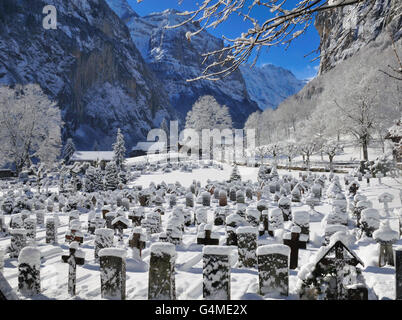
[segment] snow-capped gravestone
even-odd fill
[[[264,245],[257,248],[259,282],[259,294],[264,295],[268,294],[273,296],[282,295],[287,296],[289,289],[289,263],[290,249],[288,246],[280,244],[273,244],[269,245]]]
[[[36,219],[34,218],[26,218],[24,221],[24,229],[28,230],[27,231],[27,243],[31,245],[34,245],[36,240]]]
[[[20,214],[12,214],[10,220],[10,228],[13,229],[22,229],[23,227],[23,220]]]
[[[291,220],[292,215],[291,208],[291,201],[288,197],[284,196],[279,199],[278,204],[279,209],[281,209],[283,215],[284,221],[288,221]]]
[[[217,207],[215,210],[214,215],[214,225],[218,226],[221,225],[225,225],[226,219],[226,208]]]
[[[205,191],[204,192],[203,191],[201,195],[202,201],[202,205],[204,206],[209,207],[211,203],[211,194],[209,192]]]
[[[246,224],[246,221],[239,215],[235,213],[231,214],[226,217],[226,237],[227,235],[226,241],[226,245],[236,245],[237,247],[237,238],[236,229],[241,226]]]
[[[324,237],[324,241],[323,245],[328,245],[330,241],[331,236],[338,232],[347,232],[347,228],[345,225],[337,224],[328,224],[325,226]]]
[[[386,193],[382,193],[378,198],[378,201],[381,203],[383,203],[385,215],[387,217],[389,217],[390,213],[389,212],[389,206],[388,204],[392,202],[394,200],[394,196],[392,194],[385,192]]]
[[[229,197],[230,201],[235,202],[236,202],[236,188],[231,188],[229,192]]]
[[[114,231],[111,229],[105,228],[102,228],[95,230],[95,234],[94,253],[95,261],[99,261],[99,252],[101,249],[114,247],[113,246],[114,236]]]
[[[236,202],[239,203],[245,203],[245,195],[243,191],[242,190],[238,190],[236,193]]]
[[[264,199],[258,201],[256,207],[257,209],[260,213],[265,210],[268,210],[269,206],[269,204],[268,200]]]
[[[141,226],[142,220],[143,219],[145,218],[145,212],[143,207],[138,207],[134,209],[133,210],[133,211],[128,214],[128,218],[131,219],[133,227],[134,226]]]
[[[58,236],[57,224],[56,219],[53,217],[48,217],[46,220],[46,243],[49,244],[56,244],[58,243],[57,234]]]
[[[148,300],[176,300],[175,277],[175,268],[176,252],[174,244],[158,242],[151,245],[150,250],[151,253],[148,280]]]
[[[247,226],[237,228],[236,232],[238,245],[238,253],[239,257],[238,268],[253,268],[257,267],[257,258],[256,254],[257,246],[258,228]]]
[[[293,225],[300,227],[302,236],[303,235],[307,235],[307,239],[309,239],[310,221],[310,217],[309,212],[305,211],[296,211],[292,213],[292,219]]]
[[[394,249],[395,275],[395,299],[398,300],[402,300],[402,247],[401,247]]]
[[[40,252],[37,248],[33,247],[26,247],[21,250],[18,259],[18,289],[20,293],[26,296],[30,296],[34,295],[39,294],[41,290],[40,281]]]
[[[37,225],[40,226],[44,226],[45,222],[45,215],[44,210],[36,210],[35,212]]]
[[[75,219],[72,219],[70,223],[69,230],[67,230],[65,237],[65,239],[66,243],[70,243],[74,241],[78,242],[82,244],[84,239],[84,235],[81,230],[81,223],[79,220]]]
[[[217,233],[212,232],[212,225],[210,224],[205,224],[202,231],[200,229],[197,235],[197,244],[208,245],[218,245],[219,243],[219,234]]]
[[[101,297],[105,299],[118,300],[125,300],[126,296],[126,250],[119,248],[104,248],[99,251],[100,264],[101,286]]]
[[[133,258],[137,258],[135,259],[141,258],[142,254],[142,250],[145,249],[146,245],[146,235],[144,231],[141,227],[134,227],[131,234],[129,238],[129,246],[132,250],[132,254]]]
[[[345,245],[343,239],[343,235],[338,233],[332,237],[329,245],[321,247],[315,256],[314,261],[302,267],[298,274],[299,279],[297,285],[298,290],[301,300],[368,300],[368,291],[363,278],[360,268],[356,267],[360,264],[364,266],[363,262],[358,258],[356,254]]]
[[[357,223],[358,228],[360,224],[361,212],[365,209],[372,208],[372,202],[368,200],[367,199],[365,196],[361,195],[356,195],[354,198],[355,205],[351,207],[353,208],[352,215],[355,217],[357,222]],[[361,201],[356,201],[359,200]]]
[[[10,258],[17,258],[24,247],[26,247],[26,238],[27,230],[23,229],[10,229],[10,233],[11,237],[10,241],[10,245],[7,250],[9,254]]]
[[[389,220],[384,220],[386,221],[381,222],[379,229],[373,232],[373,239],[377,241],[380,245],[380,252],[378,266],[381,267],[387,264],[393,266],[394,264],[394,259],[392,246],[395,242],[399,240],[399,232],[391,229],[389,222]]]
[[[373,208],[370,208],[362,210],[361,214],[360,223],[359,223],[361,231],[368,237],[372,237],[373,236],[373,232],[379,228],[380,226],[380,216],[378,210]]]
[[[123,238],[124,230],[128,228],[130,225],[130,221],[126,218],[122,216],[117,216],[112,222],[112,227],[115,231],[115,235],[116,234],[118,238],[118,241],[122,246],[123,242]]]
[[[68,263],[69,267],[68,280],[68,292],[71,296],[75,296],[76,294],[76,266],[79,265],[84,265],[85,261],[85,252],[79,249],[79,245],[77,242],[73,242],[70,244],[69,251],[69,255],[64,255],[62,256],[62,260],[64,263]]]
[[[293,226],[290,233],[289,232],[284,234],[283,237],[283,244],[288,246],[291,250],[290,259],[289,269],[296,269],[298,266],[298,259],[299,249],[306,249],[307,240],[307,236],[301,234],[301,229],[297,226]]]
[[[142,220],[142,225],[145,229],[146,228],[148,234],[153,234],[162,232],[161,231],[161,219],[159,214],[155,212],[149,212],[148,214],[147,212],[145,219]]]
[[[230,256],[232,249],[231,247],[210,245],[203,248],[203,298],[207,300],[230,300],[231,294],[231,289],[230,272],[231,274]]]
[[[186,207],[194,207],[194,197],[193,193],[190,192],[186,194]]]
[[[246,219],[249,224],[254,227],[258,227],[260,223],[261,213],[260,211],[254,208],[247,208],[246,213]],[[265,208],[264,210],[266,210]]]
[[[197,226],[201,224],[202,223],[207,223],[207,210],[204,208],[197,208],[195,214],[195,218],[196,224]]]
[[[275,230],[282,229],[284,226],[284,220],[282,210],[278,208],[275,208],[269,211],[268,220],[268,233],[270,236],[274,236],[274,234]]]
[[[113,221],[117,216],[118,215],[114,212],[107,212],[104,216],[104,218],[106,222],[106,227],[112,229],[113,229],[112,223]]]

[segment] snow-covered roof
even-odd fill
[[[147,152],[151,151],[155,151],[166,150],[166,143],[164,142],[138,142],[136,146],[132,147],[131,151],[138,151],[138,150]]]
[[[112,151],[76,151],[71,158],[71,161],[103,161],[101,160],[107,161],[111,161],[113,160],[114,152]]]

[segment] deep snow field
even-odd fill
[[[99,265],[94,260],[94,235],[86,234],[87,222],[87,214],[81,214],[80,219],[85,235],[82,247],[86,255],[85,265],[77,267],[77,297],[71,298],[67,292],[68,265],[61,262],[61,255],[67,253],[68,247],[64,240],[68,224],[68,216],[64,213],[59,213],[60,221],[58,232],[58,245],[46,245],[45,240],[45,228],[37,228],[37,246],[41,252],[41,285],[42,293],[32,299],[101,299]],[[186,227],[182,245],[176,246],[177,255],[176,266],[176,285],[177,299],[182,300],[202,299],[202,245],[196,245],[196,226]],[[364,263],[363,274],[369,289],[369,299],[395,299],[395,270],[393,266],[377,267],[379,251],[379,246],[372,238],[361,238],[351,247]],[[156,184],[161,182],[172,183],[178,181],[187,188],[194,180],[200,181],[203,187],[208,179],[217,181],[228,180],[231,172],[231,166],[223,163],[223,170],[213,168],[195,169],[192,173],[176,171],[170,173],[156,172],[140,176],[130,185],[142,185],[145,189],[152,181]],[[130,248],[127,248],[127,300],[138,299],[147,299],[148,281],[148,274],[147,270],[150,257],[149,247],[151,243],[157,241],[158,235],[148,236],[146,248],[142,253],[142,261],[134,260],[131,256]],[[389,204],[391,215],[391,227],[398,232],[398,221],[393,209],[402,208],[399,193],[402,188],[402,178],[382,178],[382,184],[378,184],[378,179],[372,179],[370,187],[362,180],[359,192],[367,196],[373,203],[373,207],[380,210],[380,214],[384,215],[383,206],[378,201],[378,195],[385,191],[394,195],[394,201]],[[264,299],[258,293],[258,269],[240,269],[236,267],[236,253],[234,252],[231,273],[231,299]],[[322,244],[324,230],[319,221],[310,223],[310,241],[307,246],[307,250],[299,250],[299,269],[289,271],[289,297],[277,297],[281,299],[299,299],[296,290],[297,272],[315,253]],[[17,290],[18,284],[17,259],[11,259],[5,256],[4,275],[21,299],[31,299],[20,295]],[[243,181],[257,181],[258,168],[238,167]],[[330,212],[331,206],[325,196],[322,203],[314,209],[323,214]],[[282,243],[280,239],[265,235],[259,238],[259,244]],[[213,231],[220,233],[220,244],[225,244],[225,226],[214,226]],[[172,211],[165,202],[165,213],[162,217],[162,223],[164,227]],[[213,212],[218,203],[214,199],[208,212],[209,223],[213,223]],[[292,209],[309,210],[308,206],[301,203],[292,203]],[[10,242],[10,237],[0,239],[0,248],[6,249]],[[124,231],[124,240],[127,245],[130,229]],[[291,174],[298,177],[298,173],[279,170],[279,174]],[[178,205],[185,205],[185,198],[178,198]],[[228,205],[234,209],[235,203],[228,200]],[[257,201],[253,199],[248,205],[255,206]],[[129,159],[127,164],[134,164],[137,160]],[[353,222],[350,220],[348,228],[353,230]],[[343,177],[340,173],[340,180],[344,191]],[[393,246],[402,245],[401,239]],[[7,225],[11,216],[5,216]]]

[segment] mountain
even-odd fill
[[[225,79],[218,81],[208,81],[204,80],[191,82],[187,82],[188,79],[193,79],[201,74],[205,67],[202,63],[203,58],[201,54],[222,48],[224,45],[223,40],[217,38],[205,31],[201,32],[188,41],[185,36],[187,31],[193,32],[199,29],[199,24],[195,23],[172,29],[164,29],[168,25],[175,25],[184,21],[185,17],[179,15],[177,10],[167,10],[162,12],[153,13],[143,17],[135,16],[125,20],[133,41],[151,70],[157,75],[169,97],[170,103],[177,111],[182,122],[194,103],[200,96],[208,94],[214,96],[219,103],[228,106],[235,127],[242,128],[249,115],[259,109],[258,104],[251,99],[241,72],[238,70]],[[126,0],[107,0],[111,7],[126,7]],[[129,11],[120,11],[115,12],[122,17],[127,16]]]
[[[140,140],[144,140],[149,130],[160,125],[163,119],[176,118],[175,110],[171,107],[169,98],[157,76],[150,69],[133,43],[129,32],[125,24],[109,7],[104,0],[54,0],[50,3],[56,6],[58,21],[57,30],[46,30],[42,27],[43,9],[49,1],[35,0],[1,0],[0,8],[0,84],[31,83],[39,83],[45,93],[58,102],[65,125],[63,129],[63,138],[72,137],[78,149],[90,150],[96,140],[102,150],[109,150],[115,139],[117,128],[120,127],[125,136],[128,148]],[[129,11],[122,17],[129,18],[136,17],[135,13]],[[115,6],[116,10],[124,11],[122,7]]]
[[[271,64],[267,64],[260,67],[247,65],[241,66],[241,71],[249,94],[252,100],[256,101],[262,110],[269,108],[274,109],[284,100],[288,97],[293,95],[300,91],[305,86],[306,81],[297,79],[292,72],[281,67],[275,66]]]

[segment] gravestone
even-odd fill
[[[35,211],[36,217],[37,225],[42,227],[43,225],[44,227],[45,221],[45,215],[44,210],[37,210]]]
[[[118,248],[104,248],[99,251],[100,264],[101,282],[101,297],[105,299],[118,300],[125,300],[126,296],[126,263],[125,259],[126,255],[126,250]]]
[[[202,201],[202,205],[208,207],[210,206],[211,200],[211,194],[209,192],[205,191],[204,192],[203,191],[201,195]]]
[[[292,219],[293,225],[300,227],[301,231],[301,234],[303,234],[307,235],[307,239],[309,239],[309,234],[310,226],[309,228],[310,221],[310,217],[309,212],[305,211],[294,211],[292,214]]]
[[[229,195],[230,201],[235,202],[236,202],[236,190],[235,188],[231,188],[229,192]]]
[[[40,293],[41,289],[40,282],[40,252],[37,248],[33,247],[26,247],[21,250],[18,259],[18,289],[20,293],[26,296],[32,296]]]
[[[290,259],[290,263],[289,268],[292,269],[296,269],[298,266],[298,257],[299,249],[306,249],[306,247],[307,239],[303,238],[301,234],[301,229],[297,226],[293,226],[290,234],[288,233],[284,235],[283,240],[283,244],[289,246],[291,250]]]
[[[123,245],[124,244],[123,237],[125,228],[126,230],[130,225],[130,223],[128,219],[122,216],[117,216],[112,222],[112,227],[115,231],[115,234],[117,234],[119,244]]]
[[[143,207],[138,207],[134,209],[133,209],[132,213],[129,213],[128,218],[132,220],[133,227],[134,226],[141,226],[142,222],[142,221],[145,217],[145,212]]]
[[[214,225],[218,226],[223,225],[225,225],[226,219],[226,212],[225,208],[223,208],[217,207],[214,213]]]
[[[18,258],[19,255],[21,251],[25,246],[26,248],[26,238],[27,230],[23,229],[10,229],[11,240],[10,241],[10,245],[7,250],[9,253],[10,258]]]
[[[276,296],[281,295],[287,296],[289,291],[289,263],[290,249],[288,246],[280,244],[273,244],[269,245],[264,245],[257,248],[259,282],[259,292],[262,296],[267,294]]]
[[[291,201],[288,197],[284,196],[280,198],[278,202],[278,208],[282,210],[284,221],[288,221],[291,220],[292,216],[291,205]]]
[[[135,227],[132,232],[129,238],[129,247],[132,248],[133,258],[141,258],[142,254],[142,250],[145,249],[146,245],[146,236],[142,228],[140,227]]]
[[[106,228],[113,229],[112,223],[115,218],[117,217],[117,214],[114,212],[110,212],[108,211],[104,216],[104,218],[106,222]]]
[[[195,215],[196,217],[196,224],[199,225],[202,223],[207,223],[207,212],[206,208],[204,208],[200,207],[202,208],[197,208],[196,211]]]
[[[114,247],[113,246],[114,236],[114,231],[111,229],[105,228],[102,228],[95,230],[95,234],[94,253],[95,261],[99,261],[99,252],[101,249]]]
[[[70,224],[69,230],[67,230],[65,237],[65,241],[68,243],[70,243],[74,241],[78,242],[82,244],[83,242],[84,236],[80,229],[81,229],[81,222],[78,220],[75,219],[71,221]]]
[[[189,192],[188,194],[187,192],[186,199],[186,207],[194,207],[194,197],[193,193]]]
[[[380,216],[378,210],[373,208],[369,208],[361,211],[361,216],[359,226],[360,224],[360,228],[364,234],[368,237],[372,237],[373,236],[373,232],[379,228],[380,226]]]
[[[29,218],[29,217],[24,220],[24,229],[27,230],[27,236],[26,234],[27,239],[27,243],[34,245],[36,240],[36,219],[34,218]]]
[[[212,230],[212,225],[208,224],[204,225],[204,226],[203,230],[200,230],[197,235],[197,244],[208,245],[218,245],[219,243],[219,234],[217,233],[213,233]]]
[[[236,202],[239,203],[245,203],[245,195],[243,191],[242,190],[238,190],[236,193]]]
[[[230,300],[231,294],[231,285],[230,276],[231,270],[230,259],[230,255],[232,248],[225,246],[218,246],[208,245],[203,248],[203,298],[207,300]]]
[[[258,210],[254,208],[247,208],[246,213],[246,219],[249,224],[254,227],[258,227],[260,223],[261,217],[261,212]],[[266,210],[265,208],[263,211]]]
[[[145,218],[142,222],[142,226],[147,229],[147,233],[151,234],[160,233],[161,231],[161,227],[160,216],[158,213],[154,212],[151,212],[147,213]]]
[[[399,240],[399,232],[391,229],[389,222],[389,220],[384,220],[386,221],[381,222],[379,229],[373,232],[373,238],[376,242],[380,244],[380,250],[379,261],[378,266],[381,267],[387,264],[393,266],[394,266],[394,257],[393,255],[392,244]]]
[[[268,216],[268,233],[270,236],[274,236],[274,231],[279,229],[283,229],[284,225],[284,220],[282,210],[278,208],[273,208],[275,209],[270,210]]]
[[[62,261],[69,264],[68,285],[68,292],[71,296],[75,296],[76,294],[76,266],[79,265],[84,265],[85,261],[85,253],[81,250],[79,248],[79,244],[76,242],[72,242],[70,245],[69,251],[69,255],[63,255],[62,257]]]
[[[58,242],[57,236],[58,234],[57,227],[57,223],[55,218],[53,217],[48,217],[46,220],[46,243],[51,244],[57,244]]]
[[[384,191],[378,198],[379,203],[383,203],[384,208],[385,216],[388,217],[390,216],[389,207],[389,205],[388,204],[392,202],[394,200],[394,196],[392,194],[385,192]]]
[[[256,257],[257,244],[258,228],[247,226],[242,227],[238,227],[236,231],[238,246],[239,263],[238,264],[239,268],[253,268],[257,267],[257,255]]]
[[[148,300],[176,300],[175,277],[175,266],[176,252],[174,244],[158,242],[151,245],[150,250],[151,253],[148,277],[149,281],[148,288]]]
[[[237,246],[237,238],[236,229],[241,226],[245,226],[246,225],[246,221],[239,215],[235,213],[236,214],[231,214],[226,217],[226,234],[227,236],[226,241],[226,245],[231,246],[229,245],[233,245]]]

